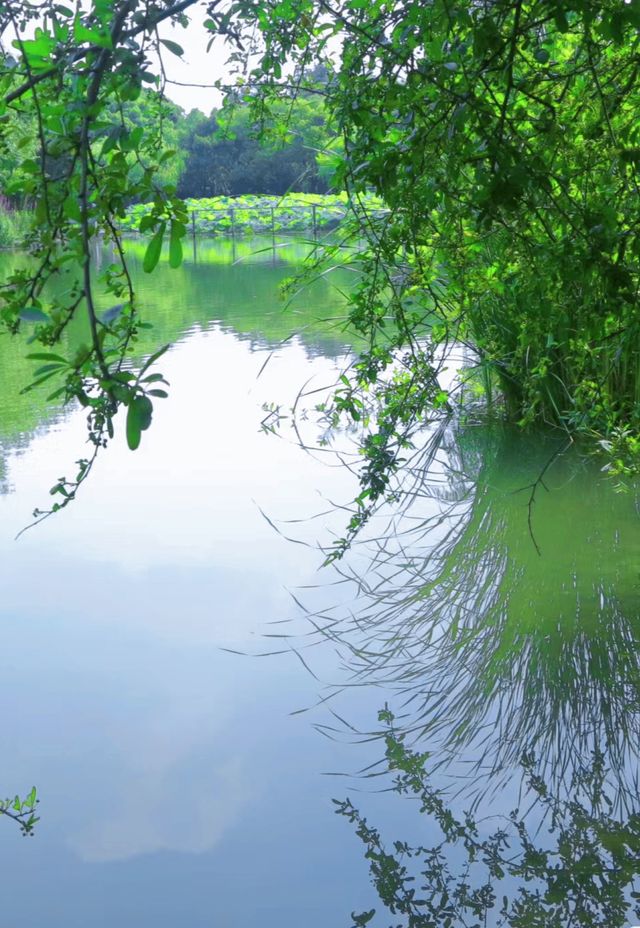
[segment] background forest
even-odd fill
[[[161,118],[163,149],[171,153],[162,163],[159,178],[162,183],[175,185],[178,197],[238,196],[249,193],[280,196],[288,192],[323,193],[328,192],[332,158],[332,148],[336,147],[321,94],[301,93],[294,99],[283,98],[264,113],[262,121],[257,121],[250,107],[230,93],[220,108],[213,108],[208,115],[195,108],[186,114],[180,106],[153,90],[144,90],[136,100],[125,102],[123,115],[128,128],[148,131]],[[18,194],[20,166],[26,157],[32,157],[36,147],[37,135],[33,113],[25,112],[11,115],[14,131],[4,134],[0,143],[0,191],[5,197],[5,210],[27,205]],[[0,220],[0,245],[3,239]]]

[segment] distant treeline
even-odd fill
[[[331,166],[340,148],[328,123],[321,93],[300,93],[295,101],[283,99],[257,125],[247,106],[228,97],[224,106],[206,115],[197,109],[186,113],[177,105],[151,90],[143,90],[137,98],[113,106],[113,121],[102,128],[95,143],[126,148],[126,136],[142,130],[151,147],[159,144],[168,153],[160,169],[160,181],[174,185],[179,197],[194,198],[256,194],[280,196],[287,192],[328,193]],[[5,197],[4,207],[32,207],[29,203],[11,196],[18,180],[34,158],[37,130],[32,113],[16,112],[10,117],[15,124],[15,132],[7,133],[0,148],[0,194]],[[56,158],[51,160],[51,173],[56,174]],[[156,136],[161,125],[161,139]]]
[[[282,195],[287,192],[324,193],[329,191],[328,172],[323,169],[323,155],[330,144],[322,102],[318,97],[299,98],[294,104],[282,102],[280,116],[286,117],[286,129],[277,131],[268,128],[260,141],[257,136],[259,129],[250,121],[248,109],[240,106],[205,116],[196,110],[186,115],[176,114],[176,131],[180,136],[181,171],[177,183],[177,192],[180,197],[235,196],[247,194]]]

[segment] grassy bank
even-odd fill
[[[333,195],[308,194],[294,193],[280,197],[255,195],[190,199],[186,200],[191,226],[198,234],[211,235],[249,234],[275,231],[280,233],[309,231],[327,231],[337,226],[344,218],[349,208],[347,194]],[[137,232],[142,218],[150,212],[151,204],[137,204],[128,210],[126,219],[121,222],[121,228],[126,231]],[[384,206],[379,198],[367,195],[364,202],[372,210],[381,210]]]

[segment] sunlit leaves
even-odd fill
[[[637,114],[640,98],[636,51],[639,7],[637,3],[604,5],[593,0],[524,0],[483,4],[427,4],[406,0],[389,9],[352,1],[338,5],[345,37],[341,64],[329,92],[329,103],[345,136],[346,158],[336,173],[355,197],[373,187],[392,209],[389,218],[379,225],[367,217],[359,229],[370,246],[369,259],[361,263],[362,283],[351,300],[350,324],[376,348],[382,345],[422,386],[428,381],[419,365],[421,339],[428,337],[403,309],[402,291],[408,286],[422,290],[447,338],[463,338],[476,348],[484,371],[502,394],[506,414],[523,425],[551,422],[573,432],[606,434],[622,425],[639,428],[637,364],[639,270],[634,249],[639,215]],[[388,493],[388,476],[397,465],[408,428],[420,429],[428,415],[450,408],[439,389],[415,404],[416,390],[404,400],[401,381],[389,386],[384,369],[375,369],[375,349],[362,359],[368,377],[338,389],[333,409],[359,423],[363,414],[357,401],[367,397],[390,415],[364,436],[360,521],[372,499]],[[263,27],[275,47],[281,23]],[[269,82],[270,56],[263,60],[263,79]],[[584,385],[599,384],[597,399]]]
[[[154,270],[158,263],[161,255],[164,236],[166,228],[166,222],[162,222],[157,230],[150,240],[146,249],[143,261],[143,268],[146,273],[150,273]]]
[[[40,28],[35,28],[35,39],[17,39],[12,42],[13,47],[23,55],[28,63],[31,69],[37,71],[45,69],[50,66],[50,59],[56,45],[56,41],[52,35]]]
[[[94,28],[89,28],[85,26],[80,18],[76,18],[73,27],[73,32],[74,40],[80,44],[87,43],[104,48],[112,48],[112,43],[111,38],[108,31],[100,31]]]
[[[186,225],[182,222],[172,220],[170,230],[169,264],[173,268],[177,268],[181,265],[183,256],[182,239],[186,233]]]
[[[19,826],[23,836],[33,836],[35,826],[39,820],[39,816],[36,815],[36,807],[39,802],[35,785],[24,799],[17,795],[12,799],[0,800],[0,814],[14,820]]]

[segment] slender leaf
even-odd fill
[[[163,240],[166,228],[166,222],[162,222],[160,226],[148,244],[143,261],[143,269],[146,273],[150,273],[154,270],[158,263],[161,255]]]

